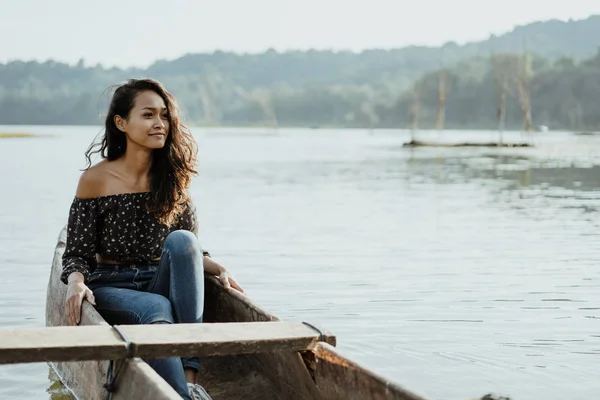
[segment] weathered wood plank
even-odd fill
[[[313,350],[304,353],[304,359],[319,390],[327,400],[361,400],[365,399],[374,400],[428,400],[417,393],[411,392],[341,355],[339,350],[325,343],[320,342]]]
[[[79,326],[75,327],[56,327],[34,328],[0,329],[0,364],[58,361],[79,361],[99,359],[106,360],[124,358],[127,354],[126,344],[118,337],[110,326]]]
[[[238,323],[228,322],[226,323],[177,324],[172,325],[162,324],[148,326],[136,325],[119,326],[133,344],[133,353],[139,357],[162,357],[195,355],[200,356],[215,356],[260,353],[273,352],[291,352],[312,349],[319,342],[319,335],[311,328],[301,323],[291,322],[246,322]],[[335,341],[335,337],[327,336],[325,340]]]
[[[241,323],[164,324],[146,325],[122,325],[118,327],[131,342],[131,356],[146,358],[156,358],[176,356],[215,356],[269,352],[291,352],[313,349],[319,340],[319,335],[311,328],[301,323],[289,322],[246,322]],[[74,361],[119,359],[127,356],[127,346],[111,326],[60,326],[58,327],[10,329],[0,329],[0,364],[51,361]],[[334,338],[329,336],[325,338],[334,342]]]

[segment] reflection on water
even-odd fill
[[[378,372],[409,388],[435,399],[463,399],[493,392],[518,400],[531,398],[585,400],[600,392],[594,373],[600,351],[600,284],[598,231],[600,198],[599,160],[592,150],[600,143],[598,138],[553,134],[537,139],[537,149],[401,148],[407,133],[389,132],[283,130],[278,134],[256,131],[196,131],[201,143],[201,173],[193,189],[201,217],[202,244],[233,270],[252,298],[284,319],[311,321],[337,334],[339,348]],[[5,172],[0,182],[0,208],[0,270],[6,280],[0,282],[0,326],[43,326],[44,296],[53,244],[64,221],[83,161],[83,152],[98,128],[35,128],[56,135],[53,139],[5,140],[0,144],[0,164]],[[0,367],[0,397],[32,399],[48,396],[49,379],[46,365]],[[461,141],[477,133],[456,133]]]

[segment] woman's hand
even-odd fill
[[[241,293],[244,293],[244,291],[240,285],[236,282],[229,270],[214,260],[210,257],[204,255],[203,262],[203,266],[205,271],[213,275],[217,276],[224,287],[227,290],[231,289],[232,287],[237,290]]]
[[[93,305],[96,305],[93,293],[82,281],[76,280],[68,283],[66,299],[66,316],[68,325],[78,325],[81,317],[81,308],[84,297]]]
[[[222,267],[222,269],[218,277],[220,281],[223,285],[226,290],[228,290],[232,288],[232,287],[242,293],[244,293],[244,291],[240,285],[236,282],[232,275],[226,268]]]

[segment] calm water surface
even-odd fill
[[[596,378],[600,356],[600,174],[599,139],[552,132],[536,140],[536,149],[401,148],[409,138],[406,132],[291,130],[272,131],[231,129],[193,130],[200,142],[201,167],[192,191],[200,212],[202,245],[231,269],[256,302],[284,319],[314,322],[337,334],[340,350],[381,374],[410,389],[434,399],[464,399],[492,392],[516,399],[587,399],[600,397],[600,382]],[[43,135],[34,139],[0,139],[0,327],[44,326],[45,290],[55,241],[67,215],[84,160],[83,153],[100,128],[94,127],[0,127],[0,131],[27,131]],[[0,399],[49,399],[49,369],[43,364],[0,367]],[[494,134],[482,132],[446,132],[447,140],[488,140]]]

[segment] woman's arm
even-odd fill
[[[229,289],[232,287],[242,293],[244,293],[243,289],[236,281],[231,274],[228,269],[212,259],[212,258],[204,255],[203,260],[204,270],[209,273],[218,277],[225,289]]]
[[[211,257],[205,256],[203,258],[204,270],[209,273],[213,275],[218,276],[223,272],[226,271],[226,268],[217,262],[212,259]]]
[[[66,318],[69,325],[78,325],[81,317],[81,307],[83,299],[87,299],[91,304],[95,305],[95,300],[92,292],[86,285],[91,272],[95,268],[96,245],[97,203],[94,191],[98,186],[94,181],[89,179],[90,171],[85,171],[80,179],[75,197],[71,206],[67,228],[67,238],[62,261],[63,269],[61,276],[61,281],[68,285],[65,305]]]

